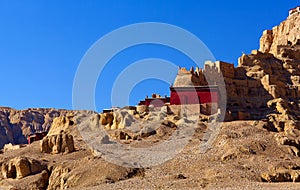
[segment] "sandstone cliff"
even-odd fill
[[[300,26],[300,19],[299,14],[298,12],[294,12],[288,16],[288,18],[277,26],[273,27],[273,29],[264,31],[262,36],[260,40],[260,48],[259,50],[264,53],[271,53],[275,55],[276,56],[282,54],[285,50],[285,48],[291,49],[294,48],[299,50],[298,48],[300,45],[300,34],[299,30]],[[295,58],[299,59],[299,53]]]
[[[10,143],[15,144],[27,144],[27,136],[36,132],[40,132],[49,131],[52,124],[54,118],[61,116],[67,115],[69,113],[73,113],[73,111],[62,110],[50,109],[44,109],[40,108],[23,110],[17,110],[10,108],[0,107],[0,150],[6,144]]]

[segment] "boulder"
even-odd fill
[[[141,114],[142,113],[148,112],[149,111],[147,106],[145,105],[140,105],[136,107],[136,111]]]
[[[55,135],[47,136],[43,138],[40,144],[40,148],[41,152],[48,153],[58,154],[59,153],[70,153],[75,151],[73,136],[69,134],[63,133],[62,133]]]
[[[289,171],[285,170],[281,170],[283,171],[270,172],[262,173],[261,176],[263,182],[292,182],[293,180],[291,175]]]
[[[142,138],[148,137],[156,134],[156,130],[150,127],[146,126],[144,126],[139,133],[139,135],[138,136]]]
[[[6,144],[3,149],[4,152],[9,152],[7,151],[16,150],[24,147],[27,145],[14,145],[10,143],[8,144]]]
[[[70,132],[72,127],[73,125],[74,127],[75,121],[74,123],[74,118],[73,114],[69,114],[66,116],[61,116],[54,119],[50,129],[47,136],[56,135],[54,134],[59,134],[63,131],[66,132]]]
[[[56,166],[52,171],[49,180],[49,186],[48,184],[47,190],[53,190],[62,189],[66,189],[67,187],[66,180],[65,180],[67,175],[69,174],[70,170],[71,169],[60,166]]]
[[[116,130],[114,135],[115,139],[120,140],[125,140],[132,139],[132,137],[130,137],[134,135],[131,134],[130,136],[127,132],[120,130]]]
[[[298,164],[293,162],[278,162],[280,163],[276,163],[273,165],[269,166],[269,171],[261,174],[261,178],[263,182],[299,182],[300,180],[300,168]]]
[[[135,122],[135,118],[129,112],[128,114],[128,110],[115,110],[113,113],[113,120],[112,124],[110,128],[113,129],[123,129],[127,127],[131,126],[132,123]]]
[[[104,113],[100,115],[100,121],[99,121],[101,125],[109,125],[107,124],[111,125],[113,121],[113,117],[114,119],[113,114],[114,113]]]
[[[171,121],[167,120],[164,120],[162,123],[162,125],[172,128],[176,128],[177,127],[176,124]]]
[[[37,174],[39,176],[36,176],[35,180],[31,181],[26,188],[26,189],[31,190],[43,190],[47,189],[48,184],[49,176],[48,172],[45,170],[44,169],[41,173]]]
[[[16,178],[18,179],[26,177],[26,176],[39,173],[46,168],[45,165],[42,164],[37,160],[25,157],[17,157],[15,158],[14,158],[5,163],[3,163],[1,168],[2,174],[5,178]]]

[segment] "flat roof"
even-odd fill
[[[176,87],[170,87],[171,90],[180,90],[178,91],[182,90],[186,90],[188,89],[195,90],[205,90],[210,89],[214,90],[218,89],[218,85],[212,85],[208,86],[192,86]]]
[[[161,100],[165,99],[169,99],[171,97],[161,97],[157,98],[144,98],[146,99],[141,101],[150,100],[157,100],[161,99]]]

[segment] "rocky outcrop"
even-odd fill
[[[62,132],[70,133],[75,124],[74,117],[75,116],[71,113],[64,116],[62,116],[54,118],[49,131],[47,135],[49,136],[59,134]]]
[[[43,170],[46,169],[45,165],[42,164],[37,160],[25,157],[16,157],[18,158],[14,158],[4,163],[3,163],[1,168],[2,174],[5,178],[9,178],[18,179],[23,178],[30,175],[39,173]]]
[[[0,149],[3,148],[4,145],[10,143],[15,144],[19,144],[26,143],[27,141],[24,134],[23,133],[21,128],[15,125],[13,125],[10,121],[10,112],[13,110],[9,108],[3,108],[1,109],[0,110]]]
[[[66,178],[70,171],[70,169],[69,168],[65,168],[61,166],[57,166],[52,170],[51,175],[49,179],[49,184],[47,189],[50,190],[63,189],[67,189],[68,187],[66,183]]]
[[[63,133],[59,133],[61,134],[52,135],[44,137],[40,143],[40,148],[41,152],[48,153],[56,154],[63,153],[70,153],[75,151],[73,136],[69,134]]]
[[[108,124],[108,127],[112,125],[114,118],[113,114],[111,113],[103,113],[102,115],[101,113],[99,120],[100,118],[100,124],[103,125],[107,126]]]
[[[135,120],[134,116],[133,116],[130,111],[132,110],[122,109],[117,109],[119,110],[115,110],[111,113],[101,114],[100,118],[101,123],[106,124],[106,126],[105,127],[109,129],[123,129],[126,127],[130,126]]]
[[[275,166],[270,166],[268,172],[265,172],[261,174],[261,178],[263,182],[300,182],[300,167],[297,165],[293,163],[279,163]]]
[[[269,182],[299,182],[299,172],[293,172],[293,174],[288,170],[278,170],[280,171],[268,172],[261,174],[262,181]]]
[[[48,132],[52,124],[54,118],[61,116],[67,116],[65,115],[75,112],[73,111],[61,110],[51,109],[33,108],[25,110],[17,110],[10,108],[4,107],[0,107],[0,150],[6,144],[10,143],[15,144],[27,144],[27,139],[26,139],[28,135],[33,134],[37,132]]]
[[[264,31],[264,32],[260,40],[260,51],[266,53],[271,53],[275,55],[280,55],[281,51],[287,48],[287,49],[294,48],[298,49],[298,47],[300,44],[300,36],[299,32],[300,24],[300,18],[298,13],[294,13],[296,14],[290,14],[286,20],[284,21],[278,26],[273,27],[273,29]]]
[[[19,149],[27,146],[25,145],[13,145],[10,143],[8,144],[6,144],[3,149],[3,152],[6,152]]]
[[[35,179],[36,180],[31,181],[26,188],[26,190],[43,190],[47,189],[49,180],[49,175],[47,171],[45,170],[44,169],[41,173],[37,174],[37,175]]]

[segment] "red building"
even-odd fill
[[[138,105],[144,105],[149,106],[151,105],[155,107],[161,107],[165,105],[165,103],[170,103],[170,105],[181,105],[194,104],[198,104],[202,106],[210,105],[214,105],[217,107],[219,100],[219,95],[218,86],[186,86],[182,87],[170,87],[170,97],[162,97],[158,95],[154,94],[153,94],[151,98],[146,97],[146,99],[141,101],[140,101]]]
[[[32,134],[27,137],[28,143],[29,144],[30,144],[35,141],[42,140],[44,136],[45,137],[47,134],[47,132],[39,132]]]
[[[219,95],[218,86],[190,86],[188,87],[170,87],[171,94],[170,99],[170,104],[172,105],[193,104],[199,104],[214,103],[218,103],[219,99]]]

